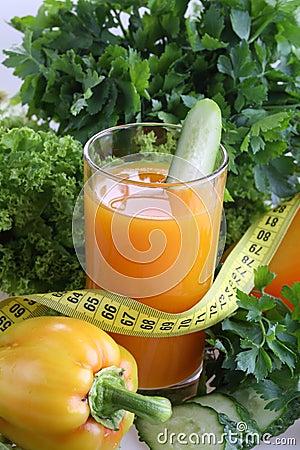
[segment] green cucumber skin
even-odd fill
[[[300,416],[300,402],[296,399],[291,402],[284,408],[277,411],[265,409],[266,406],[269,401],[263,399],[252,387],[246,387],[237,390],[230,394],[247,409],[251,417],[256,423],[262,434],[263,433],[268,433],[273,436],[279,435],[285,432]]]
[[[250,388],[244,388],[236,391],[232,393],[232,396],[241,404],[248,409],[250,416],[256,421],[257,425],[261,432],[265,432],[268,430],[272,423],[276,422],[280,418],[283,413],[283,409],[276,411],[271,411],[264,408],[268,402],[259,396],[254,389]]]
[[[260,431],[257,426],[255,421],[251,417],[247,409],[242,405],[232,396],[226,393],[220,392],[214,392],[209,394],[195,397],[190,400],[191,401],[198,403],[204,406],[208,406],[214,409],[219,413],[227,415],[229,419],[233,422],[237,423],[242,422],[247,424],[247,429],[256,432]]]
[[[255,421],[251,417],[246,409],[231,396],[226,393],[214,391],[213,393],[195,397],[190,399],[189,402],[194,402],[201,405],[210,407],[216,410],[218,414],[220,423],[224,424],[228,432],[227,443],[226,450],[249,449],[255,447],[259,442],[261,437],[261,433]]]
[[[281,416],[270,424],[267,429],[266,432],[273,436],[279,435],[283,433],[299,419],[300,415],[300,403],[298,399],[294,399],[294,400],[290,402],[284,410]]]
[[[177,181],[186,182],[209,175],[213,172],[218,151],[220,146],[222,127],[222,115],[219,107],[212,99],[201,99],[194,105],[188,113],[184,121],[174,157],[171,164],[166,182],[175,182]]]

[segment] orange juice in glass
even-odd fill
[[[143,123],[120,126],[102,131],[90,139],[85,146],[85,177],[84,200],[87,288],[104,289],[124,295],[162,311],[176,313],[188,310],[199,301],[211,286],[215,267],[222,213],[223,196],[227,169],[227,153],[221,145],[213,174],[203,177],[200,173],[197,178],[188,182],[165,183],[172,157],[171,148],[175,149],[181,126],[162,124],[147,124]],[[112,334],[113,338],[133,354],[138,364],[140,390],[163,390],[194,385],[201,369],[205,339],[204,331],[179,336],[159,338],[129,336],[120,334]]]

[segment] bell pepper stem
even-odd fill
[[[91,413],[95,420],[101,423],[106,427],[117,431],[119,426],[123,418],[126,410],[155,423],[162,423],[168,420],[172,413],[172,409],[170,401],[165,397],[146,396],[127,390],[123,374],[124,370],[114,366],[100,370],[96,375],[91,389],[89,393],[89,402]]]

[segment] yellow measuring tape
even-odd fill
[[[268,265],[274,255],[300,206],[300,193],[293,198],[281,204],[263,215],[251,226],[230,254],[223,265],[211,288],[203,298],[193,307],[185,312],[174,314],[159,311],[127,297],[102,290],[82,290],[29,295],[25,297],[10,297],[0,302],[0,331],[4,332],[13,324],[22,320],[42,315],[50,308],[64,315],[74,317],[88,321],[106,331],[137,336],[160,337],[175,336],[202,330],[207,328],[222,320],[237,309],[237,300],[236,293],[237,289],[249,293],[253,287],[253,270],[260,265]]]

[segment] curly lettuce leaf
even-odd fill
[[[72,233],[72,216],[75,202],[83,183],[82,145],[70,136],[58,137],[54,131],[36,131],[24,125],[23,127],[9,129],[0,127],[0,276],[0,290],[12,295],[61,289],[84,286],[82,271],[73,248]]]

